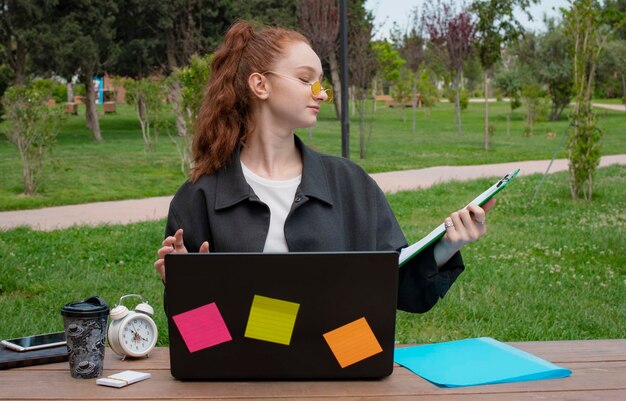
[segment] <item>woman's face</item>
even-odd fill
[[[282,56],[265,76],[268,82],[269,95],[267,102],[270,112],[276,123],[284,125],[286,129],[292,130],[298,128],[310,127],[316,123],[321,103],[327,99],[326,93],[322,91],[317,95],[313,95],[311,85],[316,81],[322,81],[323,77],[322,65],[319,58],[309,45],[303,42],[296,42],[286,47]]]

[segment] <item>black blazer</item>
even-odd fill
[[[404,235],[382,191],[375,182],[361,167],[346,159],[317,153],[306,146],[294,135],[295,144],[302,154],[303,165],[302,180],[296,192],[290,212],[285,222],[284,232],[289,250],[294,252],[367,251],[397,251],[408,245]],[[197,252],[204,241],[209,241],[210,252],[262,252],[270,224],[270,210],[258,197],[247,183],[242,173],[239,149],[226,166],[213,174],[202,176],[196,183],[187,182],[178,190],[170,205],[165,235],[173,235],[179,227],[184,229],[184,242],[188,252]],[[433,253],[433,245],[399,269],[398,309],[416,312],[426,312],[443,296],[465,267],[459,252],[445,266],[437,268]]]

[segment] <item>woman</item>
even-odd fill
[[[194,166],[190,180],[179,189],[170,206],[165,237],[154,266],[165,281],[164,256],[171,253],[202,252],[235,252],[380,251],[399,250],[408,244],[382,191],[360,167],[346,159],[318,153],[308,148],[293,133],[295,129],[314,126],[322,102],[330,100],[331,92],[320,85],[323,72],[320,60],[305,37],[295,31],[279,28],[267,28],[256,31],[246,22],[238,21],[227,31],[223,44],[216,53],[197,124],[193,145]],[[409,311],[422,312],[429,310],[445,293],[464,268],[459,248],[485,234],[485,212],[493,206],[493,200],[483,208],[473,205],[446,218],[446,235],[399,269],[398,308]]]

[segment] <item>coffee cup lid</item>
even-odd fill
[[[109,308],[105,301],[99,296],[92,297],[68,303],[61,310],[62,315],[74,317],[100,317],[108,315],[109,311]]]

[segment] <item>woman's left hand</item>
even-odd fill
[[[492,198],[481,207],[475,204],[471,204],[466,208],[453,213],[448,217],[444,221],[446,232],[435,248],[435,259],[438,266],[442,266],[463,246],[478,239],[486,234],[487,228],[486,213],[494,206],[496,202],[495,198]]]

